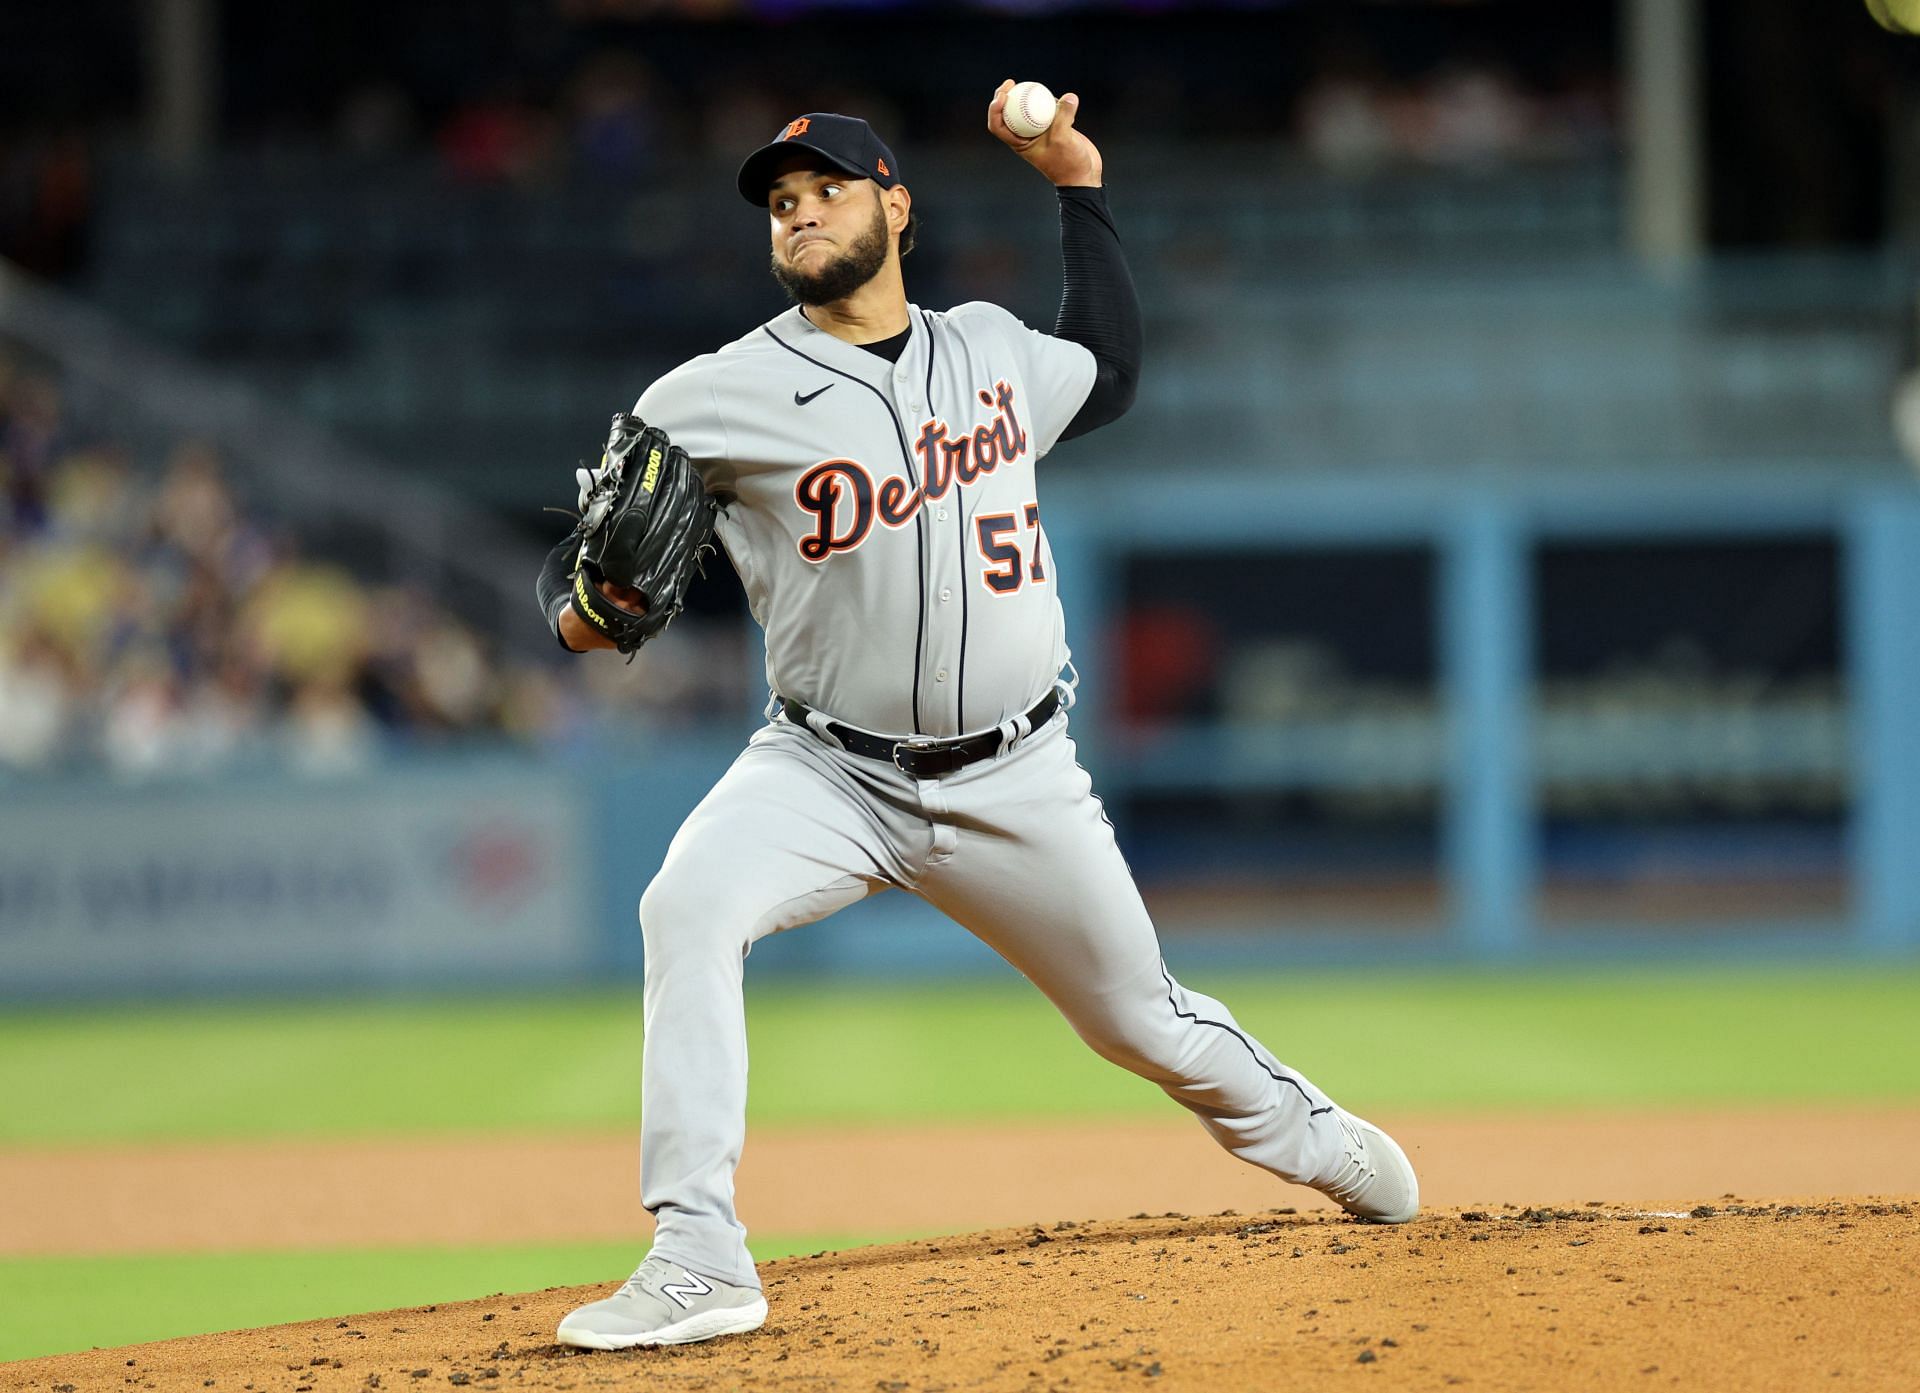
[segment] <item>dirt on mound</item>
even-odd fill
[[[763,1269],[772,1314],[761,1331],[694,1346],[607,1354],[567,1350],[551,1337],[563,1313],[607,1288],[564,1289],[48,1358],[0,1367],[0,1387],[44,1393],[211,1390],[220,1393],[363,1393],[367,1390],[586,1388],[881,1390],[1154,1388],[1224,1390],[1346,1386],[1501,1389],[1910,1389],[1920,1387],[1920,1218],[1908,1202],[1744,1203],[1727,1197],[1685,1212],[1606,1207],[1436,1211],[1396,1229],[1289,1211],[1056,1223],[770,1262]]]

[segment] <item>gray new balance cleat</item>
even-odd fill
[[[769,1310],[761,1290],[700,1276],[664,1258],[649,1256],[613,1296],[572,1310],[558,1326],[557,1337],[561,1343],[585,1349],[607,1350],[702,1341],[721,1335],[751,1331],[763,1324]]]
[[[1418,1182],[1413,1167],[1402,1149],[1385,1131],[1336,1107],[1345,1153],[1333,1177],[1312,1186],[1330,1197],[1350,1213],[1365,1220],[1382,1223],[1403,1223],[1415,1218],[1419,1208]]]

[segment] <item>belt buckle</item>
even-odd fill
[[[930,752],[939,748],[940,742],[935,738],[922,735],[916,735],[895,743],[892,754],[892,762],[904,773],[913,774],[903,761],[903,752],[918,753]]]

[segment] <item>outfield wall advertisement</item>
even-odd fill
[[[584,811],[567,781],[549,770],[388,774],[331,785],[282,781],[159,790],[97,785],[8,798],[0,840],[0,993],[9,996],[234,987],[515,983],[586,975],[601,949],[579,851]]]

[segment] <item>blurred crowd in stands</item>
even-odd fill
[[[1464,61],[1447,64],[1418,82],[1396,81],[1359,57],[1327,67],[1308,87],[1298,103],[1293,135],[1302,153],[1315,164],[1336,173],[1362,175],[1386,168],[1412,166],[1474,170],[1521,162],[1607,158],[1616,152],[1617,102],[1612,74],[1599,70],[1572,76],[1551,90],[1531,90],[1500,63]]]
[[[639,180],[665,159],[690,156],[732,163],[802,108],[853,111],[915,149],[977,140],[985,91],[896,93],[841,83],[779,78],[751,65],[709,72],[691,92],[635,42],[591,51],[559,79],[476,74],[458,99],[434,102],[393,78],[348,84],[300,129],[277,119],[253,129],[238,124],[224,144],[323,145],[371,159],[431,158],[450,174],[471,181],[537,182],[570,176],[621,182]],[[1547,75],[1521,72],[1494,54],[1461,56],[1417,72],[1386,69],[1361,46],[1334,45],[1299,86],[1206,84],[1182,68],[1111,81],[1087,122],[1102,140],[1118,143],[1200,139],[1252,141],[1337,172],[1359,175],[1394,167],[1485,168],[1518,162],[1602,156],[1615,148],[1614,78],[1602,61],[1561,63]],[[125,123],[8,122],[0,111],[0,255],[56,280],[81,270],[97,162],[134,134]]]
[[[985,99],[978,94],[911,117],[882,92],[841,85],[783,91],[752,74],[715,82],[690,104],[633,50],[609,49],[588,59],[550,102],[534,100],[512,82],[458,106],[434,125],[396,85],[370,85],[352,92],[340,106],[333,133],[341,147],[367,154],[395,154],[428,144],[451,172],[476,179],[533,178],[570,168],[597,177],[636,178],[673,153],[736,160],[803,107],[857,112],[894,137],[916,133],[919,143],[964,141],[976,135]],[[1536,89],[1495,59],[1460,59],[1413,79],[1390,74],[1357,53],[1325,67],[1292,102],[1250,101],[1244,109],[1212,112],[1224,138],[1256,138],[1334,171],[1357,174],[1398,166],[1473,168],[1536,160],[1589,158],[1613,153],[1616,117],[1613,75],[1601,68],[1566,75],[1548,89]],[[1110,93],[1089,124],[1109,142],[1166,140],[1208,105],[1204,94],[1189,92],[1176,77],[1143,78],[1117,100]]]
[[[212,447],[192,439],[173,441],[149,464],[145,449],[72,419],[56,375],[29,366],[0,346],[0,774],[98,766],[128,776],[199,773],[270,761],[313,774],[351,773],[395,751],[465,742],[564,744],[583,741],[616,718],[627,725],[671,723],[744,691],[738,625],[690,622],[630,668],[609,660],[507,660],[499,645],[418,586],[375,582],[306,554],[293,530],[245,504]],[[529,579],[523,625],[539,630]]]
[[[0,125],[0,256],[48,279],[62,280],[82,269],[86,231],[93,198],[93,144],[84,130],[69,126],[56,129],[7,129]]]

